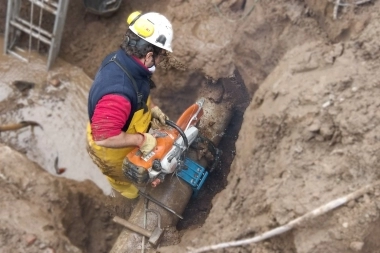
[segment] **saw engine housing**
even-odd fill
[[[157,144],[153,151],[152,151],[145,156],[144,157],[138,148],[136,148],[126,155],[126,159],[124,159],[123,170],[124,175],[135,184],[138,186],[144,186],[149,183],[156,182],[159,180],[163,181],[165,176],[174,172],[184,166],[185,156],[185,152],[193,142],[197,139],[199,132],[197,125],[203,113],[202,107],[205,100],[201,99],[185,110],[176,123],[167,120],[168,125],[150,132],[157,139]]]

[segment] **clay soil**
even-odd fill
[[[180,236],[177,241],[167,242],[157,251],[175,253],[213,244],[250,238],[285,224],[330,201],[377,182],[379,178],[379,109],[380,84],[379,80],[380,34],[380,2],[373,0],[355,7],[354,1],[344,1],[352,5],[338,8],[336,15],[332,1],[323,0],[261,1],[247,0],[187,1],[175,0],[124,1],[117,13],[109,17],[99,17],[86,12],[81,1],[70,1],[68,14],[59,57],[70,64],[81,68],[90,78],[94,77],[98,66],[104,56],[117,48],[126,28],[125,18],[134,10],[163,12],[172,22],[174,29],[174,52],[153,76],[158,88],[153,93],[157,103],[173,118],[177,118],[184,109],[196,100],[202,87],[209,85],[222,85],[226,89],[233,89],[237,78],[239,84],[245,84],[247,92],[234,98],[226,98],[235,101],[234,116],[219,145],[223,152],[222,162],[208,180],[199,197],[190,202],[184,214],[186,218],[177,225]],[[128,216],[134,203],[107,196],[91,181],[79,182],[49,174],[39,165],[30,161],[20,150],[6,143],[0,146],[0,199],[4,207],[0,212],[0,252],[108,252],[121,229],[110,221],[113,215]],[[307,221],[292,230],[263,242],[222,249],[216,252],[305,253],[370,253],[379,252],[380,187],[374,186],[367,193],[324,215]],[[5,1],[0,3],[1,30],[5,19]],[[2,113],[6,112],[6,107],[0,107]]]

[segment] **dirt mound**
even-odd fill
[[[0,143],[0,189],[2,206],[0,212],[0,252],[26,252],[30,253],[39,252],[65,252],[69,253],[80,252],[105,252],[111,248],[122,228],[111,221],[114,216],[129,217],[131,209],[131,203],[120,202],[118,198],[111,198],[104,196],[102,191],[93,182],[87,181],[81,183],[63,178],[54,177],[36,164],[31,162],[27,157]]]
[[[279,2],[273,0],[255,1],[221,0],[209,2],[200,0],[190,1],[162,1],[158,2],[150,0],[141,2],[123,2],[117,13],[110,18],[102,18],[89,14],[85,15],[85,10],[81,1],[71,1],[60,53],[60,57],[69,62],[82,68],[90,77],[94,76],[103,57],[118,47],[127,27],[125,19],[134,10],[163,12],[172,22],[174,31],[173,50],[170,61],[159,68],[153,78],[159,88],[153,92],[158,104],[173,118],[178,117],[182,111],[196,100],[199,84],[207,78],[215,80],[232,75],[236,68],[241,74],[251,96],[288,50],[308,41],[323,40],[327,42],[337,42],[356,37],[368,21],[368,6],[360,8],[341,8],[339,12],[339,20],[332,20],[333,12],[333,4],[326,0],[320,1],[302,1],[296,0]]]
[[[202,228],[186,233],[175,252],[181,252],[187,246],[197,246],[249,238],[284,224],[332,200],[352,192],[378,180],[380,176],[378,168],[380,146],[378,138],[380,115],[377,109],[380,105],[378,98],[380,94],[377,70],[379,66],[378,57],[380,45],[376,36],[380,30],[380,18],[374,13],[370,24],[358,39],[333,45],[327,45],[322,42],[307,43],[288,52],[260,87],[246,111],[243,124],[237,143],[236,157],[232,166],[227,188],[216,197],[213,202],[214,207]],[[270,240],[266,243],[230,249],[225,252],[279,252],[296,252],[300,253],[313,252],[379,252],[373,230],[379,224],[380,188],[374,190],[338,209],[309,222],[294,230]],[[173,252],[173,248],[167,248],[160,252]]]

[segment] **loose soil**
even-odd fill
[[[184,1],[173,0],[149,1],[124,1],[116,14],[106,18],[86,13],[81,1],[70,1],[69,10],[59,58],[83,70],[92,79],[99,64],[106,54],[117,48],[126,28],[125,20],[128,14],[135,10],[163,12],[173,23],[175,38],[173,42],[174,52],[153,76],[158,88],[153,92],[157,103],[173,118],[177,118],[184,109],[196,100],[202,87],[216,84],[232,90],[235,84],[231,79],[238,77],[238,83],[246,85],[246,97],[230,98],[242,100],[234,109],[234,116],[219,146],[224,152],[222,163],[209,178],[198,199],[191,200],[184,214],[186,219],[177,225],[182,239],[176,245],[160,248],[159,252],[185,252],[186,248],[249,238],[284,224],[329,201],[379,180],[378,163],[380,147],[378,137],[380,116],[377,110],[380,84],[378,74],[379,62],[380,4],[377,0],[355,7],[340,7],[334,20],[334,5],[328,0],[256,1],[252,0]],[[116,213],[127,218],[134,204],[105,196],[97,180],[79,182],[47,173],[48,168],[30,161],[27,150],[20,150],[17,141],[6,142],[8,134],[2,137],[6,145],[0,146],[0,198],[4,206],[0,213],[0,250],[7,252],[107,252],[121,229],[109,220]],[[295,252],[299,253],[340,252],[379,252],[377,236],[379,221],[380,189],[375,188],[367,194],[328,214],[307,222],[300,227],[262,243],[230,248],[219,252]],[[1,120],[9,123],[12,111],[28,107],[28,102],[9,107],[13,102],[0,97]],[[6,2],[0,4],[1,28],[4,22]],[[71,124],[73,133],[82,131],[84,121],[77,125]],[[11,82],[3,81],[0,85],[1,90],[11,86]],[[72,149],[72,143],[62,143],[61,149]]]

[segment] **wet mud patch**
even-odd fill
[[[97,183],[105,193],[110,192],[110,186],[104,177],[89,158],[86,149],[86,143],[84,135],[88,119],[86,101],[88,90],[91,80],[81,70],[62,61],[57,61],[55,69],[50,72],[46,72],[45,63],[41,56],[34,53],[30,58],[31,63],[24,63],[13,57],[7,56],[1,56],[0,69],[2,76],[0,83],[0,91],[4,92],[0,98],[0,126],[13,126],[13,131],[2,131],[0,137],[0,141],[24,154],[30,159],[52,174],[57,176],[56,164],[57,158],[59,167],[67,169],[61,176],[81,181],[89,179]]]

